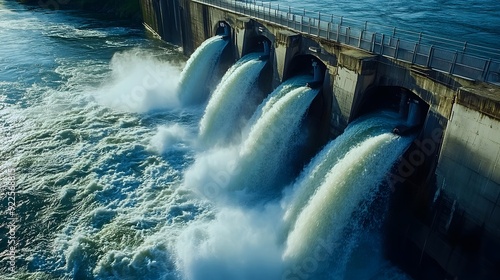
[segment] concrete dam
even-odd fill
[[[269,3],[205,0],[141,0],[144,22],[147,28],[165,41],[181,47],[185,55],[190,55],[209,38],[219,35],[228,39],[228,45],[223,49],[217,71],[223,73],[237,60],[253,52],[262,52],[268,61],[258,79],[258,85],[262,92],[270,92],[284,81],[301,74],[311,74],[314,78],[308,86],[321,90],[309,107],[306,120],[310,123],[312,139],[317,147],[342,134],[353,121],[374,110],[383,108],[396,111],[408,118],[407,126],[394,128],[394,132],[402,134],[418,132],[417,137],[397,163],[385,177],[384,184],[391,188],[392,196],[385,231],[386,254],[389,259],[405,268],[411,275],[418,279],[453,277],[463,278],[490,279],[499,275],[500,223],[500,59],[486,57],[465,46],[458,50],[443,49],[429,43],[422,37],[408,39],[399,35],[396,29],[391,33],[384,34],[377,30],[369,30],[365,26],[353,27],[332,16],[319,14],[315,16],[292,13],[288,7],[273,6]],[[305,152],[310,157],[318,149]]]

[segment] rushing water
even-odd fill
[[[221,142],[223,143],[232,138],[232,132],[239,129],[239,123],[243,114],[245,107],[251,107],[256,102],[251,102],[250,94],[262,69],[265,65],[267,61],[258,59],[264,53],[250,53],[242,58],[229,69],[221,80],[218,86],[214,91],[206,108],[205,113],[200,123],[200,139],[207,145]]]
[[[0,274],[2,279],[364,279],[406,279],[405,275],[383,258],[379,230],[384,211],[372,206],[385,195],[378,188],[384,174],[412,139],[394,136],[389,130],[400,120],[389,114],[369,116],[352,124],[342,136],[326,145],[298,175],[291,167],[302,139],[298,133],[303,115],[318,92],[303,86],[311,77],[296,77],[282,84],[258,105],[251,97],[253,82],[266,63],[252,54],[240,61],[222,79],[208,103],[202,103],[203,93],[208,94],[199,80],[216,83],[218,78],[195,72],[213,63],[226,43],[216,36],[207,41],[198,60],[185,61],[176,49],[146,35],[141,27],[129,26],[127,22],[95,19],[95,15],[64,11],[53,11],[19,5],[14,1],[0,0],[0,172],[2,204],[0,222]],[[238,108],[253,103],[245,118],[235,119]],[[227,100],[236,88],[244,92],[236,99]]]

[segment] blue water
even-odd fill
[[[393,161],[412,139],[396,137],[388,131],[400,120],[390,115],[383,115],[353,124],[344,137],[329,144],[299,174],[288,169],[294,159],[294,149],[302,139],[296,135],[302,115],[317,92],[291,82],[283,85],[259,105],[253,104],[254,115],[238,121],[238,131],[226,126],[224,135],[240,134],[239,140],[211,149],[199,142],[200,121],[204,118],[206,104],[182,105],[179,89],[187,59],[177,49],[150,36],[141,27],[122,21],[97,19],[96,15],[72,11],[54,11],[20,5],[15,1],[0,0],[0,192],[2,204],[0,222],[0,279],[293,279],[303,274],[308,279],[407,279],[406,275],[383,257],[377,222],[367,227],[360,227],[364,209],[353,210],[353,204],[372,201],[384,169],[376,166]],[[345,14],[378,16],[375,10],[386,11],[381,4],[367,5],[337,1],[338,6],[327,5],[333,11],[342,6]],[[326,249],[333,252],[331,259],[307,262],[307,248],[314,249],[323,239],[330,242]],[[307,231],[309,219],[300,218],[311,214],[324,225],[315,234]],[[340,212],[336,217],[317,210],[316,205]],[[486,24],[499,25],[493,12],[491,18],[482,17]],[[367,185],[363,192],[351,192],[348,186]],[[314,195],[315,191],[330,195],[330,202]],[[324,236],[334,226],[340,233],[334,236]],[[416,16],[405,4],[400,13]],[[351,178],[344,184],[335,184],[343,175]],[[15,193],[4,187],[14,181]],[[486,28],[488,34],[498,34],[495,28]],[[348,245],[341,250],[336,249],[338,242]],[[324,2],[307,6],[319,9]],[[15,206],[8,208],[10,199],[16,201]],[[13,255],[16,261],[13,266],[8,262]],[[364,161],[352,160],[363,154]],[[348,169],[352,173],[331,171]],[[485,5],[495,7],[495,2]],[[397,18],[392,12],[388,17]]]
[[[359,1],[339,0],[316,1],[310,0],[302,1],[292,0],[270,1],[293,7],[299,14],[301,9],[314,12],[321,12],[326,19],[328,14],[363,22],[368,22],[368,29],[373,24],[393,28],[402,29],[426,35],[441,37],[445,40],[452,40],[458,42],[465,42],[495,49],[499,52],[500,46],[500,18],[498,14],[500,7],[500,1],[492,0],[426,0],[416,1],[394,0],[387,1],[379,0],[363,0]]]

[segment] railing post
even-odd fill
[[[393,34],[390,38],[389,42],[389,46],[392,46],[392,40],[395,36],[396,32],[396,27],[394,27],[393,32]]]
[[[382,34],[380,50],[380,54],[383,55],[384,55],[384,48],[385,34]]]
[[[415,62],[418,49],[418,43],[415,43],[414,49],[413,51],[413,55],[411,63],[412,62],[413,65]]]
[[[346,44],[350,45],[350,27],[347,27],[346,30]]]
[[[397,39],[395,50],[394,58],[397,59],[398,59],[398,53],[399,49],[400,41],[401,40]]]
[[[341,29],[340,25],[341,24],[337,25],[337,30],[336,41],[339,42],[341,41],[339,41],[340,37],[340,33]]]
[[[371,47],[370,52],[374,53],[372,52],[374,52],[375,44],[376,37],[376,33],[373,33],[372,36],[371,43]]]
[[[266,19],[267,16],[266,9],[267,8],[266,5],[265,6],[263,1],[262,6],[262,16],[264,20],[269,20],[269,18]]]
[[[429,51],[428,58],[426,66],[427,67],[429,68],[431,66],[432,56],[433,58],[434,47],[435,46],[431,45]]]
[[[267,7],[264,5],[264,2],[263,4],[263,14],[264,20],[266,20],[266,16],[268,17],[267,20],[270,20],[269,13],[270,12],[266,13],[266,11],[265,11]]]
[[[455,52],[452,63],[451,63],[450,67],[449,74],[453,74],[454,70],[458,55],[458,52]]]
[[[268,12],[268,16],[270,22],[271,20],[271,2],[269,2]]]
[[[361,43],[364,31],[365,30],[361,30],[360,36],[358,42],[358,48],[361,48]]]
[[[490,58],[486,63],[484,68],[483,70],[482,81],[483,81],[487,82],[488,74],[489,74],[489,70],[491,63],[492,59]]]
[[[259,6],[260,6],[259,9],[259,17],[264,20],[266,20],[265,15],[265,7],[262,2],[261,2]],[[260,9],[261,7],[262,9],[262,10]]]
[[[288,9],[287,18],[289,28],[290,26],[291,28],[290,21],[291,8],[289,5]]]
[[[466,51],[467,46],[467,42],[468,41],[464,42],[463,52],[465,53]]]
[[[329,40],[330,40],[330,34],[331,26],[331,22],[328,22],[327,27],[327,32],[326,39]]]
[[[321,20],[321,14],[322,13],[318,12],[318,29],[317,36],[320,37]]]
[[[308,30],[308,34],[311,34],[311,19],[309,16]]]

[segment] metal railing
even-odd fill
[[[246,16],[286,27],[300,33],[318,37],[387,57],[469,79],[500,85],[500,50],[447,39],[426,34],[403,30],[337,16],[279,5],[272,2],[223,0],[193,0],[193,1],[213,6]]]

